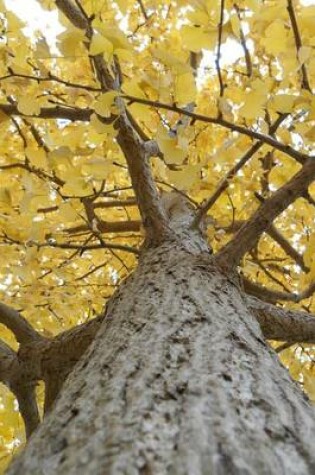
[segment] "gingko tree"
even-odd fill
[[[101,474],[123,475],[262,474],[315,474],[315,418],[310,399],[315,399],[315,321],[314,196],[315,162],[314,35],[315,7],[302,0],[103,0],[40,0],[40,7],[59,17],[57,41],[46,40],[45,29],[31,33],[24,28],[31,13],[26,1],[23,20],[4,1],[0,0],[0,66],[1,84],[0,107],[0,294],[1,466],[16,454],[7,472],[11,475]],[[23,451],[24,429],[28,440]]]

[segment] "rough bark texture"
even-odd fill
[[[306,398],[279,362],[274,352],[265,344],[257,321],[249,312],[237,282],[222,273],[215,265],[215,260],[195,236],[185,236],[144,251],[136,272],[123,283],[107,307],[106,317],[94,342],[67,381],[53,408],[30,441],[26,450],[9,469],[9,475],[135,474],[174,475],[212,474],[265,474],[302,475],[315,473],[314,437],[315,433],[314,413]]]

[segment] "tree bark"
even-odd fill
[[[246,300],[235,279],[225,274],[217,267],[215,258],[197,245],[193,238],[186,236],[186,241],[175,238],[154,248],[145,249],[140,257],[138,269],[120,287],[107,306],[105,319],[94,341],[66,382],[56,402],[20,457],[10,466],[9,475],[107,475],[167,475],[220,475],[249,474],[303,475],[315,473],[315,454],[314,445],[315,427],[314,412],[305,396],[264,340],[258,322],[246,307]]]

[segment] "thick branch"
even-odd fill
[[[301,269],[305,272],[309,272],[309,268],[305,265],[303,255],[300,254],[290,243],[281,232],[277,229],[275,225],[271,224],[265,232],[284,250],[286,254],[292,258]],[[227,232],[235,232],[239,230],[243,226],[246,221],[235,221],[227,228],[223,228]]]
[[[293,176],[288,182],[263,203],[249,220],[245,223],[228,244],[221,249],[217,255],[217,259],[219,263],[228,268],[235,267],[239,263],[241,258],[251,249],[254,247],[262,233],[268,230],[274,219],[307,190],[308,186],[312,183],[315,177],[315,159],[309,159],[298,173]]]
[[[87,19],[80,10],[75,4],[73,4],[71,0],[56,0],[56,6],[58,7],[74,26],[80,29],[87,30],[89,26]]]
[[[75,327],[62,333],[50,340],[42,337],[36,341],[32,340],[22,344],[17,355],[7,344],[0,340],[0,381],[6,385],[15,395],[18,401],[19,409],[24,420],[27,439],[40,423],[35,392],[36,382],[41,379],[45,381],[46,388],[45,393],[45,410],[49,409],[57,396],[64,382],[76,363],[81,357],[94,338],[104,317],[102,315],[86,323]]]
[[[125,113],[123,111],[119,119],[119,133],[116,139],[124,153],[127,163],[130,176],[137,200],[144,227],[148,234],[148,238],[154,241],[158,241],[164,238],[170,231],[168,224],[168,220],[161,203],[148,160],[149,158],[144,143],[136,133],[132,127]]]
[[[18,361],[16,353],[7,345],[4,341],[0,340],[0,381],[8,387],[13,375],[16,372],[18,367]]]
[[[141,221],[136,221],[131,220],[123,221],[111,222],[99,220],[96,225],[98,232],[103,233],[115,233],[134,232],[138,232],[141,227]],[[91,228],[88,225],[84,224],[82,225],[65,229],[64,232],[71,234],[75,234],[81,232],[87,231]]]
[[[294,248],[274,225],[272,225],[268,228],[267,232],[282,248],[286,253],[288,255],[297,263],[304,272],[309,272],[309,268],[305,265],[303,256]],[[265,202],[265,199],[257,193],[255,195],[261,203]]]
[[[0,381],[8,387],[13,392],[17,399],[19,405],[19,409],[25,425],[26,437],[28,438],[38,425],[40,421],[36,399],[35,391],[36,377],[34,380],[33,376],[29,370],[28,363],[21,360],[17,354],[5,343],[0,340]]]
[[[4,112],[6,115],[10,116],[14,115],[24,117],[32,117],[42,119],[65,119],[71,121],[83,121],[88,122],[90,118],[94,111],[88,108],[84,109],[73,107],[58,106],[52,107],[45,107],[41,108],[40,113],[36,115],[33,114],[27,115],[24,114],[19,111],[16,103],[14,104],[0,104],[0,111]]]
[[[280,301],[289,301],[297,303],[312,296],[315,291],[315,282],[311,284],[303,291],[299,293],[295,293],[283,292],[270,289],[256,283],[255,283],[244,277],[243,276],[242,281],[245,292],[254,296],[266,302],[272,303],[276,303]]]
[[[294,343],[315,343],[315,316],[304,312],[285,309],[266,303],[254,297],[247,297],[247,303],[250,309],[257,319],[266,338],[273,340],[284,341]]]
[[[42,376],[45,382],[46,389],[45,394],[45,405],[44,409],[45,413],[50,409],[58,394],[65,380],[75,365],[82,356],[95,337],[98,330],[104,317],[102,315],[84,324],[75,327],[60,334],[50,341],[47,346],[42,355]]]
[[[38,341],[42,339],[41,335],[34,330],[34,329],[20,313],[14,309],[0,302],[0,322],[13,332],[17,340],[21,344],[28,343],[34,341]]]
[[[36,383],[32,381],[28,383],[24,381],[23,384],[14,385],[10,388],[18,400],[19,409],[25,425],[26,438],[28,439],[35,430],[40,423],[40,419],[36,397]]]

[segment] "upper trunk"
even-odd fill
[[[210,254],[189,252],[174,241],[146,251],[141,258],[137,271],[123,283],[108,305],[105,321],[96,339],[68,380],[51,412],[31,439],[24,453],[9,470],[10,475],[103,474],[212,474],[311,474],[315,473],[314,428],[313,411],[297,385],[292,381],[275,354],[264,342],[257,322],[248,311],[237,284],[215,267]]]

